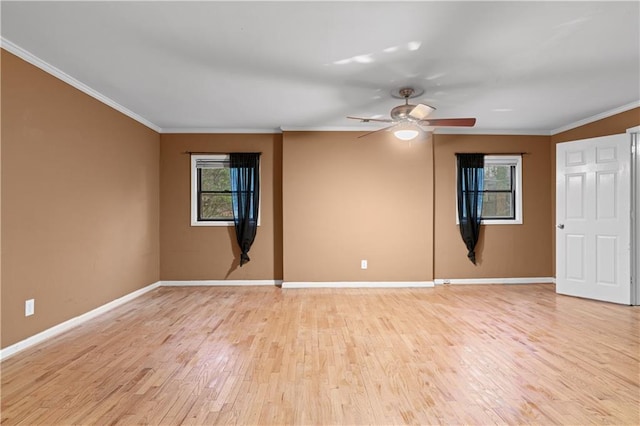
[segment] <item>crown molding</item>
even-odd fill
[[[440,134],[462,134],[485,135],[523,135],[546,136],[550,135],[549,131],[541,130],[515,130],[493,129],[469,128],[455,127],[457,128],[439,128],[429,131],[429,133]],[[281,127],[282,131],[338,131],[364,132],[369,131],[374,131],[383,128],[379,128],[368,126],[360,128],[348,127],[342,127],[338,126],[332,127],[327,126],[325,127]]]
[[[546,130],[535,130],[531,129],[527,130],[501,129],[464,128],[436,128],[433,133],[437,135],[440,134],[449,134],[472,135],[511,135],[534,136],[550,136],[550,132]]]
[[[0,44],[2,48],[29,63],[57,78],[86,94],[118,111],[149,128],[160,133],[160,127],[141,116],[121,105],[115,101],[91,88],[85,84],[50,64],[46,62],[7,39],[0,36]]]
[[[0,37],[0,47],[88,95],[105,104],[149,128],[159,133],[219,134],[226,133],[277,134],[287,131],[350,131],[355,132],[374,131],[378,129],[369,125],[356,128],[352,126],[325,126],[262,128],[201,128],[181,127],[162,128],[97,91],[52,65],[46,62],[12,42],[4,37]],[[438,128],[433,131],[434,134],[509,135],[552,136],[632,109],[640,106],[640,100],[622,106],[569,124],[552,130],[515,130],[468,128]]]
[[[374,131],[382,128],[384,126],[376,126],[371,124],[354,127],[355,126],[281,126],[280,129],[283,132],[289,131],[294,132],[301,131],[299,132],[318,131],[334,132],[343,131],[359,132],[368,131]]]
[[[614,109],[600,113],[595,115],[575,122],[561,127],[553,130],[549,134],[554,135],[600,120],[632,109],[640,106],[640,100],[638,100]]]
[[[282,133],[282,129],[266,128],[209,128],[187,127],[183,128],[179,127],[172,127],[170,128],[163,128],[159,129],[159,133],[166,134],[278,134]]]

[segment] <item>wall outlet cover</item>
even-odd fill
[[[30,316],[34,314],[35,312],[35,303],[34,299],[30,299],[25,301],[25,316]]]

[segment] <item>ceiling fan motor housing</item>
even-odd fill
[[[396,136],[402,139],[403,137],[397,135],[400,130],[399,126],[411,127],[411,136],[405,135],[405,141],[415,137],[422,125],[427,125],[431,127],[437,126],[458,127],[471,127],[475,125],[476,118],[451,118],[427,119],[430,113],[436,109],[432,106],[420,103],[417,105],[409,104],[409,99],[419,96],[425,91],[421,90],[417,91],[413,88],[405,87],[391,93],[394,98],[404,98],[405,104],[394,107],[390,112],[391,119],[386,119],[348,116],[347,118],[360,120],[362,122],[368,122],[372,121],[376,122],[393,123],[389,126],[360,136],[361,137],[377,132],[397,127]]]
[[[409,115],[416,105],[408,104],[409,103],[397,106],[392,109],[390,113],[391,118],[395,120],[408,120],[413,118]]]

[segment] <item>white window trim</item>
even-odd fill
[[[515,164],[515,185],[516,197],[515,201],[516,215],[514,219],[481,220],[481,225],[516,225],[523,224],[522,200],[523,192],[522,167],[522,156],[518,155],[485,155],[484,160],[486,165],[487,161],[492,164]],[[455,196],[456,224],[459,225],[458,207],[457,198]]]
[[[207,159],[219,161],[229,161],[229,155],[221,154],[195,154],[191,156],[191,178],[190,182],[191,188],[191,226],[215,226],[213,227],[222,226],[234,226],[233,220],[229,221],[198,221],[197,182],[197,169],[196,164],[197,160]]]
[[[218,161],[230,161],[230,154],[191,154],[191,171],[190,175],[191,197],[191,226],[217,227],[224,226],[228,227],[235,226],[234,220],[224,221],[198,221],[198,214],[197,191],[197,173],[196,162],[200,159],[206,159]],[[261,226],[262,195],[262,191],[260,191],[259,198],[258,221],[257,226]],[[260,163],[259,176],[261,176],[261,169],[262,165]]]

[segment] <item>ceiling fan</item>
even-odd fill
[[[347,116],[350,119],[360,120],[362,122],[375,122],[392,123],[391,125],[359,136],[359,138],[378,132],[395,128],[394,135],[398,138],[404,140],[410,140],[418,136],[420,130],[424,130],[419,126],[440,127],[471,127],[475,125],[476,118],[451,118],[427,119],[428,115],[436,109],[431,106],[423,104],[414,105],[409,103],[409,99],[421,95],[413,88],[407,87],[391,94],[395,97],[405,99],[405,104],[394,107],[390,112],[390,119],[370,118]]]

